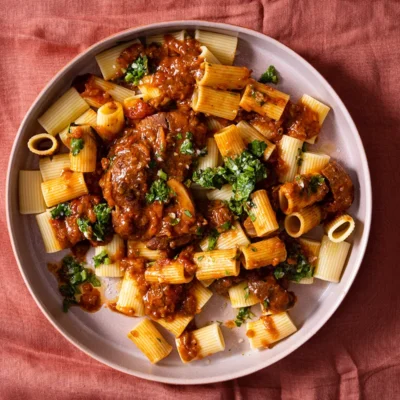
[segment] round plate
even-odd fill
[[[72,61],[56,75],[38,97],[22,122],[13,147],[8,171],[7,192],[7,210],[8,226],[15,255],[23,278],[32,295],[47,318],[69,341],[94,358],[120,371],[150,380],[178,384],[204,384],[232,379],[251,373],[268,366],[285,357],[305,342],[320,329],[338,307],[348,291],[358,271],[366,248],[370,227],[372,205],[370,176],[363,146],[353,121],[339,97],[321,75],[309,64],[298,55],[277,41],[252,30],[229,25],[199,21],[178,21],[152,25],[128,30],[108,38],[86,50]],[[299,301],[290,313],[299,331],[269,350],[255,351],[250,349],[244,334],[245,327],[233,329],[222,327],[226,342],[226,350],[206,360],[197,361],[188,365],[182,364],[176,351],[157,365],[151,365],[127,337],[127,332],[137,324],[138,320],[114,313],[103,307],[99,312],[91,314],[74,307],[65,315],[61,308],[61,297],[58,292],[56,281],[46,268],[46,262],[61,260],[61,253],[46,255],[34,215],[22,216],[18,210],[18,170],[23,169],[38,169],[38,157],[28,152],[27,141],[32,135],[43,130],[37,123],[37,119],[57,97],[69,88],[74,76],[90,72],[96,73],[101,76],[95,61],[95,55],[121,41],[184,29],[193,32],[196,28],[238,36],[239,42],[235,64],[247,66],[253,70],[253,76],[258,77],[271,64],[277,68],[282,78],[277,89],[290,94],[294,102],[306,93],[326,103],[332,109],[324,123],[320,142],[312,148],[326,152],[343,164],[349,172],[355,185],[355,201],[350,210],[356,222],[356,231],[351,239],[353,247],[340,284],[331,284],[318,280],[312,285],[292,285]],[[209,321],[233,319],[235,314],[222,298],[215,294],[196,320],[201,327]],[[161,329],[169,341],[173,343],[173,337]]]

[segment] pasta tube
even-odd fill
[[[221,123],[222,122],[218,119],[213,117],[208,117],[206,120],[208,129],[210,132],[215,133],[223,129],[225,125]]]
[[[287,215],[285,218],[284,224],[286,232],[292,237],[297,238],[308,232],[312,229],[320,224],[322,215],[321,207],[314,205],[303,209],[297,212]]]
[[[46,212],[36,215],[36,219],[43,241],[45,248],[46,253],[53,253],[64,249],[58,240],[55,232],[51,224],[51,215],[49,210],[44,211]]]
[[[264,161],[267,161],[269,159],[276,147],[277,146],[268,140],[264,136],[248,123],[242,120],[236,125],[245,144],[246,145],[254,141],[260,141],[265,143],[267,147],[264,152],[263,157]]]
[[[299,166],[298,173],[301,174],[316,173],[320,173],[323,168],[329,163],[330,157],[328,155],[321,153],[303,152],[301,158],[301,165]]]
[[[190,361],[198,360],[224,350],[225,348],[225,344],[221,329],[217,323],[215,323],[202,328],[184,333],[181,337],[175,339],[178,352],[183,363],[192,362]],[[195,342],[196,353],[195,355],[191,352],[193,344]]]
[[[97,129],[98,133],[103,140],[110,141],[123,129],[125,123],[125,119],[122,105],[117,102],[109,102],[100,107],[97,112]]]
[[[223,118],[230,120],[234,120],[235,119],[239,108],[240,94],[238,93],[213,89],[205,86],[199,86],[194,91],[192,99],[192,107],[195,112],[200,112]]]
[[[160,259],[167,258],[167,255],[165,251],[159,250],[152,250],[147,248],[146,244],[140,241],[134,240],[128,240],[128,258],[131,257],[143,257],[151,261],[155,261]]]
[[[53,155],[57,151],[58,147],[58,143],[55,137],[49,134],[42,133],[33,136],[29,139],[28,144],[28,149],[33,153],[42,156]],[[50,147],[43,149],[41,147],[46,141],[50,143]]]
[[[249,339],[250,345],[252,349],[267,348],[272,344],[285,338],[297,331],[296,327],[286,312],[275,314],[261,316],[259,320],[255,321],[251,321],[246,324],[246,335]]]
[[[319,256],[315,270],[314,277],[320,279],[335,283],[339,282],[342,274],[347,256],[351,246],[346,242],[335,243],[329,240],[328,236],[325,235],[322,240]]]
[[[215,247],[216,250],[221,250],[234,249],[235,247],[246,246],[250,244],[250,242],[243,230],[240,223],[237,220],[233,225],[231,229],[220,234],[217,240]],[[200,246],[203,251],[207,251],[209,246],[209,237],[205,237],[200,243]]]
[[[96,76],[93,76],[93,80],[96,86],[100,87],[104,91],[108,93],[112,97],[115,102],[123,103],[125,99],[132,98],[139,98],[143,96],[137,94],[133,91],[122,86],[116,84],[112,82],[108,82]]]
[[[203,75],[200,80],[197,81],[198,85],[203,86],[207,86],[212,87],[216,89],[229,90],[238,90],[243,89],[246,85],[249,79],[250,75],[250,71],[247,67],[229,66],[218,64],[212,64],[208,62],[204,62],[201,67],[204,71]]]
[[[36,214],[44,212],[46,208],[42,193],[41,188],[42,179],[40,171],[24,171],[20,170],[19,173],[19,209],[21,214]]]
[[[232,185],[228,184],[226,184],[221,187],[221,189],[215,189],[207,192],[206,195],[209,200],[216,200],[229,201],[233,196]]]
[[[297,170],[302,149],[303,143],[301,140],[291,137],[287,135],[283,135],[281,139],[278,144],[278,149],[280,156],[283,161],[285,165],[285,169],[279,172],[279,181],[283,183],[288,181],[290,182],[294,180]]]
[[[342,214],[329,221],[324,224],[324,229],[329,238],[333,242],[338,243],[343,241],[348,238],[349,235],[353,232],[355,228],[355,224],[354,220],[350,215],[346,214]]]
[[[275,120],[279,120],[282,115],[290,96],[271,87],[257,82],[252,82],[247,85],[240,102],[240,107],[247,111],[254,111],[261,115],[266,116]]]
[[[60,177],[64,171],[70,169],[70,165],[69,154],[65,153],[66,154],[61,154],[55,155],[51,157],[46,157],[40,158],[39,162],[39,166],[43,181],[46,181]]]
[[[240,135],[238,128],[234,124],[224,128],[216,134],[214,136],[217,145],[220,152],[223,157],[235,157],[241,154],[246,148],[246,147]]]
[[[129,270],[126,270],[122,283],[120,291],[116,305],[116,309],[120,312],[127,315],[139,317],[144,315],[144,305],[141,293],[138,286],[137,282],[135,278]]]
[[[207,31],[195,30],[195,39],[208,48],[222,64],[227,65],[232,65],[234,60],[238,41],[238,38],[234,36],[230,36]]]
[[[71,147],[75,136],[80,138],[74,140],[81,140],[82,146],[81,150],[76,154],[72,148],[69,157],[70,155],[70,170],[78,172],[92,172],[96,170],[97,145],[90,125],[81,125],[83,126],[70,127],[70,134],[73,138],[71,141]]]
[[[236,308],[247,307],[260,303],[260,301],[253,293],[250,293],[247,282],[246,281],[234,286],[233,286],[228,290],[232,308]]]
[[[198,169],[200,170],[204,170],[207,168],[213,168],[218,166],[219,162],[219,151],[215,139],[211,138],[207,138],[207,153],[205,156],[199,157],[198,162]]]
[[[146,45],[149,45],[153,43],[163,44],[165,41],[165,37],[166,35],[171,36],[177,40],[182,41],[184,41],[187,34],[185,30],[180,30],[180,31],[164,33],[150,36],[146,37]]]
[[[267,192],[264,190],[258,190],[251,195],[252,202],[254,205],[251,210],[251,218],[258,237],[261,237],[277,230],[279,227],[274,210],[273,210],[269,200]]]
[[[202,51],[200,55],[199,54],[199,58],[201,58],[206,62],[208,62],[212,64],[221,64],[221,63],[212,53],[206,46],[200,46],[200,48]]]
[[[275,266],[281,262],[286,261],[287,255],[286,248],[284,242],[277,237],[272,238],[253,243],[247,246],[241,246],[242,258],[241,256],[242,263],[245,268],[249,270],[266,266],[271,265]]]
[[[154,282],[174,284],[179,284],[188,283],[192,280],[194,276],[186,276],[185,271],[184,264],[178,260],[174,261],[174,260],[165,259],[157,262],[151,267],[146,269],[145,276],[146,281],[150,282]]]
[[[130,41],[126,42],[119,45],[111,48],[95,56],[96,60],[98,64],[104,79],[109,80],[114,78],[118,66],[117,63],[117,59],[121,54],[124,50],[136,43],[140,43],[141,42],[137,39]]]
[[[87,111],[74,121],[74,125],[89,125],[93,128],[95,129],[96,128],[97,120],[97,115],[95,111],[91,109],[87,110]],[[61,140],[66,147],[70,148],[70,138],[68,135],[70,126],[67,126],[66,128],[62,130],[59,134],[59,136]]]
[[[129,332],[128,337],[139,349],[149,360],[153,364],[158,362],[169,355],[172,350],[172,347],[165,339],[150,320],[144,318],[133,330]]]
[[[90,108],[89,104],[80,96],[76,89],[72,87],[55,102],[43,115],[38,118],[38,121],[43,128],[50,134],[54,136],[76,119]]]
[[[207,251],[195,253],[193,257],[194,261],[197,266],[196,276],[198,280],[216,279],[228,276],[238,276],[240,269],[240,264],[237,258],[237,248],[232,249]]]
[[[77,172],[66,171],[58,178],[52,179],[42,183],[41,186],[44,199],[47,207],[51,207],[60,203],[68,201],[88,193],[88,190],[84,178],[83,173]]]
[[[108,277],[120,277],[124,276],[124,272],[121,270],[119,261],[124,257],[125,249],[125,245],[123,239],[115,233],[111,242],[103,246],[99,246],[95,247],[95,257],[102,254],[106,254],[108,263],[103,263],[95,267],[95,272],[97,276]]]

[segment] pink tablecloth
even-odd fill
[[[400,304],[398,252],[400,248],[399,231],[400,221],[397,207],[399,203],[400,115],[400,2],[394,1],[287,1],[199,0],[191,2],[144,0],[140,1],[100,0],[95,2],[85,1],[27,0],[23,1],[0,0],[0,25],[1,51],[0,64],[1,140],[0,163],[1,170],[0,265],[1,288],[0,315],[0,399],[18,399],[133,398],[138,399],[157,398],[226,399],[231,398],[284,399],[400,399]],[[12,143],[19,125],[28,108],[50,78],[75,55],[102,38],[127,28],[159,21],[175,19],[200,19],[232,23],[258,30],[283,42],[310,61],[328,80],[338,92],[354,118],[367,151],[374,186],[374,215],[370,242],[361,270],[349,294],[339,309],[321,331],[301,348],[280,362],[253,375],[225,383],[195,387],[178,387],[144,381],[112,370],[83,354],[58,334],[38,309],[23,283],[11,249],[4,216],[5,172]]]

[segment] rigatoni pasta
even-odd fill
[[[260,303],[260,300],[252,293],[250,293],[247,280],[237,285],[231,287],[228,291],[231,304],[232,307],[235,308],[248,307]]]
[[[236,276],[239,274],[240,266],[237,257],[237,248],[232,249],[207,251],[203,252],[198,252],[193,255],[193,259],[197,267],[196,276],[199,281],[203,280],[216,279],[229,276]]]
[[[51,207],[58,204],[78,197],[88,193],[88,190],[84,178],[83,173],[67,171],[60,176],[61,177],[42,182],[41,186],[43,195],[47,207]]]
[[[139,317],[144,315],[144,305],[140,289],[136,280],[134,276],[129,269],[127,270],[124,275],[122,282],[121,287],[116,305],[116,309],[120,312],[127,315]]]
[[[246,147],[240,135],[238,128],[234,124],[224,128],[213,136],[220,152],[223,157],[234,157],[240,155],[246,148]]]
[[[195,30],[195,39],[208,48],[218,59],[222,64],[227,65],[232,65],[235,55],[238,41],[237,37],[199,30]]]
[[[251,198],[253,205],[250,216],[257,234],[257,236],[261,237],[271,233],[277,230],[279,226],[277,221],[275,212],[272,208],[267,192],[264,190],[260,190],[255,192],[251,195]]]
[[[21,214],[36,214],[44,212],[46,208],[41,189],[42,177],[40,171],[25,171],[21,170],[19,173],[19,209]]]
[[[70,157],[70,170],[78,172],[91,172],[95,171],[96,167],[97,153],[97,147],[96,140],[93,133],[90,125],[81,125],[83,126],[71,127],[70,129],[70,133],[72,140],[81,140],[79,149],[78,153],[75,148],[71,148]],[[79,139],[75,139],[75,137],[79,137]]]
[[[303,143],[301,140],[285,135],[284,134],[278,144],[278,150],[281,158],[284,164],[284,169],[280,172],[279,177],[280,182],[289,182],[294,180],[296,174],[300,159],[302,150]]]
[[[165,339],[150,320],[144,319],[132,330],[129,332],[128,337],[146,356],[149,360],[153,364],[158,362],[169,355],[172,350],[172,347]]]
[[[347,256],[350,249],[350,244],[344,241],[337,243],[333,242],[325,235],[322,240],[319,256],[316,267],[314,277],[331,282],[339,282],[342,274]]]
[[[204,69],[203,75],[197,83],[201,86],[207,86],[212,87],[216,89],[229,90],[238,90],[243,89],[246,85],[248,81],[250,75],[250,71],[245,67],[228,66],[219,64],[212,64],[209,62],[205,62],[202,66]]]
[[[49,157],[44,157],[39,160],[39,164],[40,172],[44,181],[46,181],[57,178],[61,176],[63,171],[70,169],[70,161],[68,152],[63,154],[60,154]]]
[[[192,101],[192,107],[194,111],[212,115],[218,117],[224,118],[228,120],[234,120],[238,112],[240,100],[240,94],[235,92],[214,89],[204,86],[200,86],[194,90]]]
[[[320,224],[322,216],[322,211],[320,207],[316,205],[304,208],[300,211],[290,214],[285,217],[285,229],[288,234],[293,237],[297,238],[308,232],[312,229]]]
[[[329,238],[333,242],[338,243],[343,241],[348,238],[355,228],[355,224],[354,220],[349,214],[343,214],[338,216],[331,220],[324,222],[324,229]]]
[[[279,120],[289,100],[290,96],[271,87],[257,82],[252,82],[247,85],[240,102],[240,107],[248,111],[255,111],[261,115],[266,116],[275,120]]]
[[[61,244],[57,238],[56,234],[51,224],[51,215],[48,209],[45,212],[40,214],[36,215],[36,219],[43,241],[45,248],[46,253],[53,253],[62,250],[63,248]]]
[[[206,155],[199,158],[198,167],[198,169],[203,170],[207,168],[213,168],[218,166],[219,162],[219,151],[215,139],[211,138],[207,138],[207,153]]]
[[[89,105],[79,94],[76,89],[72,87],[63,95],[42,115],[37,120],[48,133],[54,136],[85,112],[85,111],[89,109]]]
[[[297,329],[287,313],[276,314],[263,316],[258,320],[253,322],[253,321],[248,322],[246,326],[247,329],[246,334],[249,340],[251,348],[258,349],[266,348],[274,343],[283,339],[297,331]]]
[[[301,162],[298,171],[299,174],[318,173],[328,164],[330,160],[330,156],[322,153],[303,152],[301,156]]]
[[[241,258],[243,266],[248,270],[252,269],[259,268],[270,265],[274,265],[275,266],[279,263],[286,260],[287,255],[286,248],[284,242],[277,237],[274,237],[269,239],[264,240],[245,246],[241,247],[242,256]]]

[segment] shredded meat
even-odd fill
[[[225,231],[230,228],[230,227],[233,222],[233,215],[226,203],[220,200],[214,200],[216,201],[211,201],[208,205],[207,213],[206,218],[208,221],[210,228],[214,228],[220,233]]]

